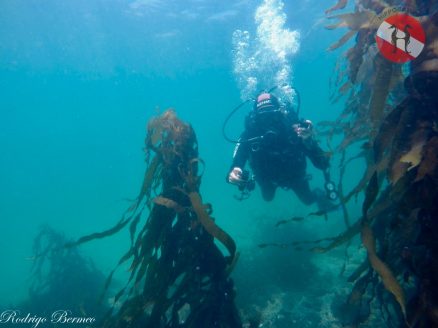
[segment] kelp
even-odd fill
[[[327,238],[330,242],[329,244],[323,247],[316,247],[310,250],[317,253],[323,253],[327,252],[344,244],[351,241],[351,239],[361,232],[361,228],[364,217],[364,215],[358,219],[349,227],[346,230],[335,237]],[[367,210],[366,221],[372,222],[375,218],[385,214],[391,211],[394,206],[394,202],[398,198],[390,194],[388,190],[387,190],[383,192],[381,196],[373,207],[369,212]],[[369,207],[369,205],[365,205],[365,207]]]
[[[431,123],[423,120],[415,122],[417,123],[412,125],[412,122],[415,118],[416,115],[412,107],[408,107],[402,114],[398,123],[398,128],[395,132],[395,135],[392,139],[392,144],[390,156],[390,160],[389,175],[391,183],[395,184],[407,171],[412,169],[419,165],[423,158],[423,149],[426,144],[432,132],[432,128]],[[410,102],[411,106],[415,102]]]
[[[294,241],[287,243],[264,243],[258,244],[259,249],[260,248],[273,247],[284,248],[295,247],[296,250],[302,250],[301,248],[297,249],[300,245],[311,244],[319,244],[319,243],[333,240],[336,238],[327,237],[329,238],[324,238],[317,240],[296,241]]]
[[[153,202],[158,205],[164,206],[168,208],[172,209],[178,213],[181,213],[189,209],[182,206],[173,200],[171,199],[160,196],[158,196],[153,199]]]
[[[375,136],[379,130],[382,120],[391,109],[391,105],[387,102],[393,98],[392,93],[399,89],[403,78],[400,67],[396,67],[381,56],[375,49],[375,34],[379,25],[378,15],[384,16],[386,12],[390,12],[394,4],[381,1],[361,1],[356,4],[356,10],[352,13],[346,13],[329,17],[339,21],[335,24],[326,27],[330,29],[345,27],[349,29],[347,36],[351,37],[356,34],[356,42],[346,53],[344,57],[346,61],[345,65],[337,64],[337,75],[343,77],[335,82],[339,85],[338,94],[344,95],[346,86],[351,91],[344,110],[334,124],[337,128],[332,128],[329,134],[330,139],[341,131],[343,139],[336,150],[343,153],[350,147],[359,142],[365,142],[369,144],[373,144]],[[344,198],[343,194],[341,200],[344,205],[354,196],[363,190],[371,177],[373,170],[380,170],[382,165],[375,165],[367,150],[361,153],[366,162],[368,169],[358,183]],[[344,37],[329,49],[334,50],[348,41]],[[332,11],[339,9],[335,6]],[[342,179],[339,184],[342,188]],[[348,72],[343,74],[341,70]],[[342,165],[347,165],[349,161]],[[383,160],[387,160],[386,156]]]
[[[200,222],[208,233],[209,233],[217,239],[226,247],[230,254],[232,263],[236,252],[236,245],[233,239],[223,230],[214,223],[213,219],[209,216],[202,203],[199,193],[195,192],[190,192],[189,196],[193,210],[196,214]]]
[[[375,200],[378,194],[379,188],[378,183],[377,172],[374,172],[371,178],[367,187],[365,195],[365,199],[362,206],[362,211],[363,219],[362,219],[365,224],[368,220],[367,215],[368,217],[368,211],[372,204]]]
[[[132,218],[133,217],[128,217],[130,218],[124,218],[117,223],[116,225],[111,228],[104,231],[95,233],[85,236],[81,237],[81,238],[74,242],[69,242],[64,245],[64,247],[69,248],[77,246],[95,239],[100,239],[113,235],[118,232],[122,229],[129,223]]]
[[[325,11],[326,15],[327,14],[333,11],[345,8],[348,2],[348,0],[338,0],[338,2],[333,6]]]
[[[371,307],[370,305],[371,299],[366,300],[366,296],[369,285],[373,282],[373,274],[369,271],[368,273],[361,277],[352,289],[345,302],[342,307],[342,316],[343,326],[354,327],[358,327],[360,324],[365,323],[367,318],[361,313],[365,312],[369,312]]]
[[[353,273],[351,273],[347,280],[349,282],[354,282],[359,278],[362,276],[363,272],[369,268],[369,264],[368,260],[365,260],[357,267]]]
[[[361,304],[361,298],[376,301],[389,324],[402,326],[406,323],[416,327],[431,327],[438,323],[437,307],[438,283],[437,245],[438,227],[433,217],[438,216],[438,138],[437,134],[438,102],[436,97],[437,73],[433,71],[414,72],[405,79],[406,91],[402,90],[402,83],[406,76],[407,70],[384,59],[376,50],[375,39],[376,30],[382,20],[393,13],[395,8],[402,6],[411,13],[422,13],[424,19],[436,17],[436,12],[428,2],[422,2],[420,8],[417,2],[388,1],[358,0],[353,13],[345,13],[331,18],[339,20],[327,28],[345,27],[349,29],[344,37],[332,45],[332,50],[347,44],[348,39],[355,35],[355,41],[345,54],[342,64],[338,63],[335,82],[339,90],[332,95],[332,101],[347,96],[345,109],[334,123],[326,122],[324,134],[331,140],[335,134],[343,136],[338,147],[332,149],[343,154],[341,169],[341,178],[354,158],[363,158],[367,166],[362,178],[345,196],[341,195],[341,201],[348,202],[352,197],[365,190],[362,216],[353,227],[361,232],[362,241],[367,251],[369,266],[365,262],[350,276],[349,281],[354,283],[350,299],[356,300],[355,304]],[[345,152],[360,142],[365,142],[369,146],[357,155],[346,159]],[[404,284],[411,280],[405,276],[407,271],[417,283],[409,294],[404,295]],[[368,317],[371,313],[364,313],[350,320],[349,324],[356,326],[364,322],[363,316]],[[429,44],[436,42],[438,36],[433,29],[426,31]],[[340,2],[329,10],[331,12],[346,7],[345,2]],[[389,310],[392,305],[394,310],[399,307],[402,319],[393,315],[397,312]],[[432,59],[424,57],[413,62],[417,67],[421,67],[421,61]],[[375,272],[380,279],[368,279],[370,272]],[[331,244],[336,245],[348,238],[334,239]],[[385,291],[394,296],[394,302],[384,295]],[[368,15],[375,18],[367,21],[362,18]],[[410,251],[421,247],[421,252]],[[379,311],[374,306],[369,311]],[[384,182],[378,186],[377,180]]]
[[[379,25],[378,15],[382,15],[386,11],[391,9],[391,4],[383,2],[372,1],[358,3],[354,12],[341,14],[329,17],[329,19],[336,19],[337,23],[327,26],[330,29],[346,27],[350,30],[341,39],[331,46],[328,50],[334,50],[346,44],[349,39],[356,35],[356,42],[345,54],[344,58],[345,64],[337,64],[337,75],[342,78],[336,80],[339,95],[345,95],[349,89],[349,95],[345,109],[335,123],[337,128],[332,130],[332,134],[339,133],[339,126],[344,136],[337,150],[341,152],[357,142],[362,141],[369,141],[378,130],[382,119],[388,110],[388,101],[391,97],[391,92],[401,84],[403,77],[399,68],[395,68],[376,51],[375,41],[374,37]],[[339,9],[335,6],[332,11]]]
[[[328,237],[316,240],[294,241],[287,243],[264,243],[258,244],[259,249],[260,248],[272,247],[285,248],[293,247],[297,250],[305,250],[300,246],[308,244],[319,244],[327,242],[329,243],[325,246],[316,246],[306,249],[307,250],[316,253],[324,253],[350,241],[350,240],[360,232],[360,221],[357,221],[355,224],[347,228],[345,231],[338,235],[333,237]],[[290,220],[282,220],[277,222],[276,226],[282,225],[291,221],[301,221],[301,217],[295,217]]]
[[[417,174],[415,180],[416,183],[422,180],[427,176],[431,177],[432,179],[436,179],[438,176],[438,136],[434,136],[426,143],[422,149],[422,156],[421,161],[418,162],[416,166],[418,166]]]
[[[377,196],[378,191],[377,176],[377,172],[373,172],[371,180],[366,193],[366,200],[363,205],[363,212],[368,214],[364,215],[352,225],[347,227],[345,231],[334,237],[323,238],[323,239],[312,241],[297,241],[289,243],[268,243],[260,244],[259,247],[264,248],[264,247],[273,246],[282,248],[286,248],[291,246],[295,247],[304,244],[313,243],[317,244],[328,241],[329,243],[325,246],[316,246],[309,249],[311,251],[315,253],[324,253],[329,251],[351,241],[361,230],[362,221],[366,220],[371,221],[377,216],[387,212],[392,208],[393,202],[396,198],[396,196],[388,194],[388,191],[384,192],[382,197],[378,201],[376,206],[368,213],[369,208]],[[275,226],[277,227],[284,224],[294,221],[300,221],[305,218],[299,217],[291,217],[293,218],[278,221]],[[326,216],[327,212],[323,210],[310,213],[307,216],[315,215],[320,216]]]
[[[400,306],[404,318],[406,321],[406,304],[404,292],[402,288],[388,266],[379,258],[376,252],[375,238],[372,230],[369,225],[370,221],[368,218],[368,210],[374,202],[377,197],[379,189],[378,182],[377,173],[375,172],[369,182],[366,192],[365,199],[363,203],[362,211],[363,217],[362,221],[361,234],[362,241],[364,246],[367,251],[369,261],[371,266],[378,274],[387,290],[393,295]]]
[[[75,246],[88,241],[109,236],[129,225],[131,245],[107,279],[102,296],[111,285],[112,278],[116,270],[129,261],[129,278],[124,286],[113,297],[113,305],[102,324],[103,327],[241,327],[241,322],[234,303],[233,282],[228,276],[237,259],[235,241],[211,219],[212,208],[210,204],[203,204],[199,192],[202,174],[198,167],[204,163],[199,159],[196,135],[190,125],[178,119],[173,110],[167,110],[161,115],[153,118],[148,122],[145,142],[146,158],[148,165],[140,192],[134,203],[114,227],[103,232],[86,236],[67,246]],[[230,253],[227,258],[214,243],[214,238],[223,243]],[[138,230],[144,220],[143,227]]]
[[[384,112],[387,99],[391,85],[390,85],[393,74],[394,66],[395,65],[379,55],[375,57],[375,69],[376,73],[372,93],[372,97],[370,101],[369,118],[372,125],[372,136],[376,134],[381,122],[384,117]]]
[[[337,236],[338,237],[327,239],[332,241],[326,246],[324,247],[315,247],[310,249],[312,252],[317,253],[324,253],[329,251],[335,248],[348,242],[355,236],[359,233],[360,229],[360,225],[357,223],[355,223],[345,231]]]
[[[406,303],[404,291],[400,285],[387,265],[377,256],[376,251],[375,241],[372,230],[369,226],[365,224],[362,228],[362,240],[368,254],[368,258],[371,265],[373,269],[377,272],[381,279],[386,289],[393,295],[400,306],[400,308],[405,319],[406,319]]]
[[[68,238],[63,234],[46,225],[40,228],[33,241],[32,256],[28,259],[32,261],[31,274],[29,278],[30,285],[28,298],[17,307],[22,311],[33,313],[46,313],[63,309],[68,309],[74,316],[90,316],[101,319],[107,307],[99,305],[97,295],[104,284],[105,276],[95,266],[91,259],[86,258],[75,248],[68,248],[62,247],[68,242]]]

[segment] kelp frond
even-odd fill
[[[403,290],[394,275],[386,264],[378,257],[376,253],[375,240],[371,229],[366,223],[362,228],[362,241],[366,249],[368,254],[368,258],[373,269],[377,272],[383,283],[386,289],[393,295],[400,306],[401,311],[406,321],[406,304],[405,295]]]
[[[348,0],[338,0],[338,2],[336,4],[325,11],[326,14],[330,13],[330,12],[338,10],[343,9],[345,8],[348,2]]]
[[[340,191],[342,186],[342,178],[353,158],[365,159],[366,169],[361,179],[345,196],[340,193],[341,202],[348,202],[352,197],[365,190],[362,218],[353,225],[356,231],[361,231],[362,241],[367,251],[369,263],[373,269],[364,273],[368,266],[363,265],[352,275],[350,281],[355,282],[350,298],[355,305],[362,304],[361,298],[367,293],[369,311],[375,311],[370,304],[375,298],[384,308],[388,308],[379,290],[374,287],[380,282],[369,272],[376,272],[386,290],[392,294],[401,311],[403,318],[418,327],[427,327],[438,321],[430,310],[438,306],[427,290],[438,285],[436,242],[438,228],[435,221],[426,221],[438,215],[438,147],[437,128],[438,114],[436,96],[438,75],[433,67],[420,64],[432,60],[436,61],[436,56],[422,58],[413,62],[413,66],[423,68],[420,72],[413,70],[410,74],[399,65],[386,60],[377,50],[375,38],[376,31],[383,19],[393,14],[401,6],[411,13],[422,13],[422,21],[431,22],[436,18],[436,10],[429,3],[412,1],[408,3],[396,0],[360,0],[355,2],[355,11],[329,17],[338,20],[328,29],[347,28],[347,33],[329,49],[334,50],[345,45],[354,37],[354,42],[346,52],[343,61],[337,64],[334,82],[338,91],[331,96],[332,101],[347,95],[345,108],[333,124],[325,123],[327,136],[331,140],[334,135],[341,135],[339,146],[331,148],[342,154]],[[414,276],[418,284],[414,293],[410,292],[409,299],[404,294],[402,276],[406,277],[406,272]],[[359,142],[367,144],[367,148],[361,150],[357,156],[346,159],[348,150]],[[410,245],[424,248],[436,255],[427,257],[410,253]],[[341,235],[327,246],[315,249],[325,251],[347,239],[348,229],[345,235]],[[428,42],[436,43],[438,36],[435,30],[426,30]],[[346,8],[347,1],[339,1],[328,12]],[[355,310],[357,317],[364,315],[358,305]],[[353,318],[349,324],[356,326],[361,323]],[[402,88],[405,77],[406,92]],[[378,180],[384,181],[379,187]],[[383,246],[376,250],[376,245]]]
[[[140,324],[145,327],[179,327],[184,322],[185,327],[211,326],[220,322],[220,327],[240,327],[240,320],[233,303],[232,282],[228,276],[237,259],[235,241],[218,226],[210,216],[212,209],[211,205],[202,203],[199,189],[202,173],[199,173],[199,165],[205,166],[203,162],[198,156],[198,147],[195,133],[190,125],[178,119],[174,110],[168,110],[161,115],[153,118],[148,122],[145,143],[146,159],[148,164],[140,191],[133,205],[128,208],[123,217],[113,228],[86,236],[73,243],[68,244],[69,247],[112,235],[129,225],[131,246],[108,277],[102,297],[109,287],[115,271],[123,264],[130,261],[129,278],[125,286],[117,292],[113,298],[113,307],[106,317],[103,327],[120,327]],[[230,253],[230,257],[226,258],[214,243],[213,237],[223,243]],[[146,219],[143,228],[136,231],[142,219]],[[116,304],[121,304],[120,308],[116,309]]]

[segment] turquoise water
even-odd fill
[[[289,217],[303,215],[310,211],[290,192],[280,191],[272,203],[263,202],[257,189],[248,200],[241,202],[234,199],[235,189],[224,181],[231,162],[233,145],[226,142],[221,135],[222,123],[229,111],[241,102],[242,91],[234,67],[233,32],[240,29],[255,35],[257,26],[253,16],[260,1],[162,1],[158,0],[68,1],[3,0],[0,5],[0,196],[0,219],[2,223],[0,289],[0,305],[14,304],[26,297],[32,241],[40,225],[47,224],[73,238],[110,227],[115,223],[139,190],[145,168],[143,151],[146,122],[160,109],[175,108],[179,116],[193,125],[198,136],[201,157],[207,162],[201,190],[204,200],[213,203],[216,221],[235,238],[242,255],[234,274],[239,302],[255,301],[250,292],[254,285],[271,287],[273,298],[285,286],[311,299],[315,288],[325,295],[321,287],[337,275],[342,264],[343,250],[326,256],[290,251],[257,249],[257,243],[300,239],[316,239],[337,234],[345,227],[340,212],[333,213],[327,222],[319,217],[282,230],[273,228],[274,222]],[[299,50],[285,59],[291,70],[289,82],[299,90],[302,98],[302,116],[315,122],[337,118],[342,105],[329,103],[329,80],[339,53],[328,53],[325,49],[339,37],[339,33],[325,30],[324,7],[318,0],[286,1],[283,9],[286,19],[284,28],[299,32]],[[93,259],[104,272],[112,269],[127,246],[128,234],[123,232],[117,236],[83,246],[82,251]],[[322,186],[322,174],[310,166],[308,171],[314,176],[313,187]],[[231,133],[238,135],[243,124],[242,117],[238,116],[231,124]],[[318,272],[321,282],[305,279],[309,271]],[[351,181],[360,177],[354,172],[346,174]],[[333,176],[338,176],[334,165]]]

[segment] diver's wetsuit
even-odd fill
[[[320,148],[315,140],[311,138],[304,140],[294,131],[293,124],[304,123],[299,121],[295,113],[290,111],[277,111],[268,113],[256,114],[252,113],[246,118],[244,130],[234,151],[232,167],[244,168],[246,161],[248,160],[255,176],[255,180],[261,188],[263,198],[268,201],[272,200],[277,187],[289,188],[293,190],[304,204],[310,204],[317,201],[317,195],[310,190],[306,168],[306,156],[310,159],[315,167],[322,170],[329,169],[329,159],[325,152]]]

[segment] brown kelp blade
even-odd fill
[[[346,27],[357,32],[358,30],[370,27],[370,20],[376,15],[369,11],[360,11],[360,12],[341,14],[329,17],[329,19],[338,19],[338,22],[333,25],[328,26],[325,28],[332,29],[342,27]]]
[[[356,31],[352,30],[350,30],[339,39],[338,41],[331,45],[330,46],[327,50],[332,51],[341,47],[349,41],[356,33]],[[349,86],[347,83],[346,86]]]
[[[400,306],[401,311],[406,321],[406,304],[404,291],[394,276],[392,272],[388,266],[377,256],[375,242],[373,233],[370,227],[365,223],[362,228],[362,240],[365,247],[368,253],[368,258],[373,269],[377,272],[381,279],[386,289],[393,295]]]
[[[202,225],[207,231],[209,233],[218,240],[226,247],[230,254],[233,259],[236,251],[236,245],[233,239],[223,230],[218,226],[215,223],[212,219],[208,214],[205,208],[202,203],[199,193],[195,192],[190,192],[189,196],[193,209]]]
[[[153,201],[156,204],[161,205],[174,210],[178,213],[184,212],[185,210],[185,208],[176,202],[171,199],[163,197],[164,196],[158,196],[154,198]]]
[[[159,167],[161,163],[161,160],[159,156],[154,156],[154,157],[151,162],[148,166],[145,173],[144,178],[140,192],[137,198],[137,201],[135,209],[137,209],[139,205],[145,196],[146,197],[148,201],[149,200],[154,182],[155,179],[160,175],[159,172]]]
[[[394,70],[394,64],[390,62],[381,56],[376,56],[375,64],[375,68],[376,72],[375,79],[373,86],[372,99],[371,97],[370,104],[369,114],[373,129],[372,133],[376,135],[379,127],[384,117],[384,113],[385,107],[387,100],[388,95],[390,91],[390,86],[392,77]]]
[[[352,225],[346,230],[335,238],[331,238],[331,240],[330,244],[324,247],[315,247],[311,249],[312,252],[319,253],[324,253],[329,251],[349,241],[356,235],[360,232],[360,221],[357,221],[356,223]]]
[[[82,237],[76,241],[74,242],[68,243],[64,246],[68,248],[70,247],[74,247],[86,242],[97,239],[101,239],[112,235],[116,233],[126,226],[130,221],[133,217],[127,217],[129,218],[124,218],[121,220],[113,227],[107,230],[101,232],[95,233]]]
[[[343,9],[345,8],[348,2],[348,0],[338,0],[338,2],[333,6],[326,10],[325,13],[326,14],[330,13],[330,12],[338,10]]]
[[[438,176],[438,137],[436,136],[430,139],[425,147],[424,146],[423,158],[418,168],[417,175],[414,181],[420,181],[426,176]]]
[[[379,190],[377,172],[375,171],[370,180],[367,187],[365,194],[365,199],[363,203],[362,210],[364,220],[367,216],[368,211],[370,207],[375,200],[377,196]]]

